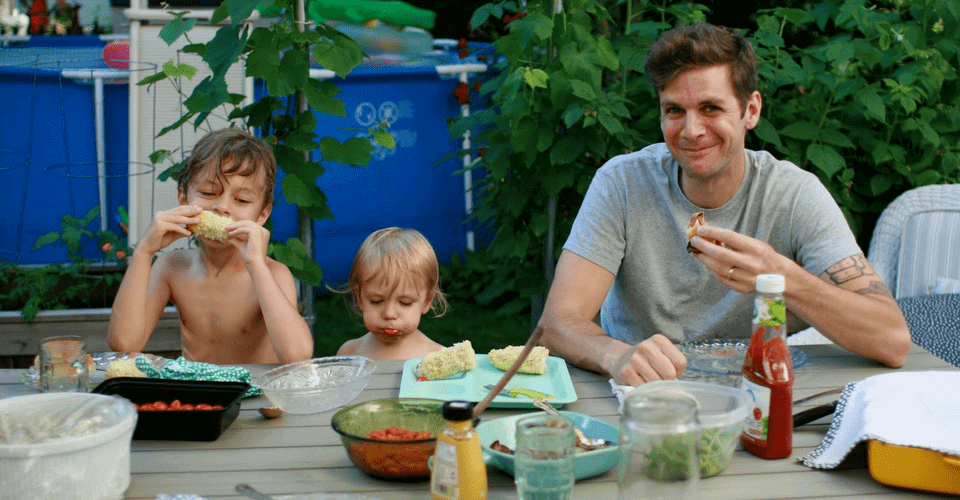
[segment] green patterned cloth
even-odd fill
[[[222,366],[209,363],[188,361],[182,356],[174,360],[169,360],[162,369],[158,369],[142,356],[138,356],[135,361],[137,368],[149,377],[153,378],[183,380],[196,380],[234,382],[243,382],[251,384],[250,389],[245,393],[244,397],[256,396],[262,393],[261,389],[253,384],[250,371],[245,368],[233,366]]]

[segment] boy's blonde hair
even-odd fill
[[[226,128],[205,134],[196,144],[187,162],[177,174],[178,187],[184,194],[193,181],[197,179],[208,165],[212,165],[214,178],[218,179],[230,175],[251,176],[259,174],[264,193],[264,207],[272,204],[276,181],[277,169],[276,161],[270,145],[242,130],[233,128]],[[224,169],[225,162],[230,167]]]
[[[362,287],[365,282],[377,278],[397,286],[408,276],[414,278],[419,285],[433,294],[431,309],[436,317],[442,316],[449,306],[446,297],[440,290],[439,265],[434,249],[426,238],[418,230],[395,227],[390,227],[375,231],[366,238],[358,250],[350,269],[347,290],[352,296],[351,304],[355,311],[359,312],[359,299]]]

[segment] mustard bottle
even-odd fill
[[[443,406],[443,417],[448,422],[438,436],[436,449],[433,461],[431,479],[432,500],[483,500],[487,498],[488,487],[486,469],[477,433],[472,424],[474,403],[463,401],[446,401]]]

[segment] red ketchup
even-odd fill
[[[756,293],[753,321],[753,332],[743,365],[741,387],[753,395],[754,407],[747,417],[741,436],[741,442],[745,450],[764,459],[788,458],[792,452],[792,395],[794,376],[790,353],[786,340],[786,310],[783,296],[784,288],[784,277],[780,275],[758,275],[756,282]]]

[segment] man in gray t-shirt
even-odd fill
[[[687,362],[675,343],[694,339],[749,336],[756,275],[771,273],[786,276],[786,300],[794,325],[809,323],[839,346],[894,367],[903,365],[911,340],[903,315],[884,284],[865,259],[834,199],[814,175],[764,152],[745,151],[745,134],[758,123],[763,102],[757,88],[757,61],[749,42],[737,32],[703,23],[671,30],[661,37],[648,53],[647,74],[658,94],[664,143],[611,159],[596,173],[561,255],[541,322],[544,346],[578,366],[610,374],[618,383],[636,385],[653,380],[677,378]],[[688,241],[699,252],[687,253],[687,226],[694,212],[704,212],[708,224]],[[593,321],[599,312],[600,326]]]

